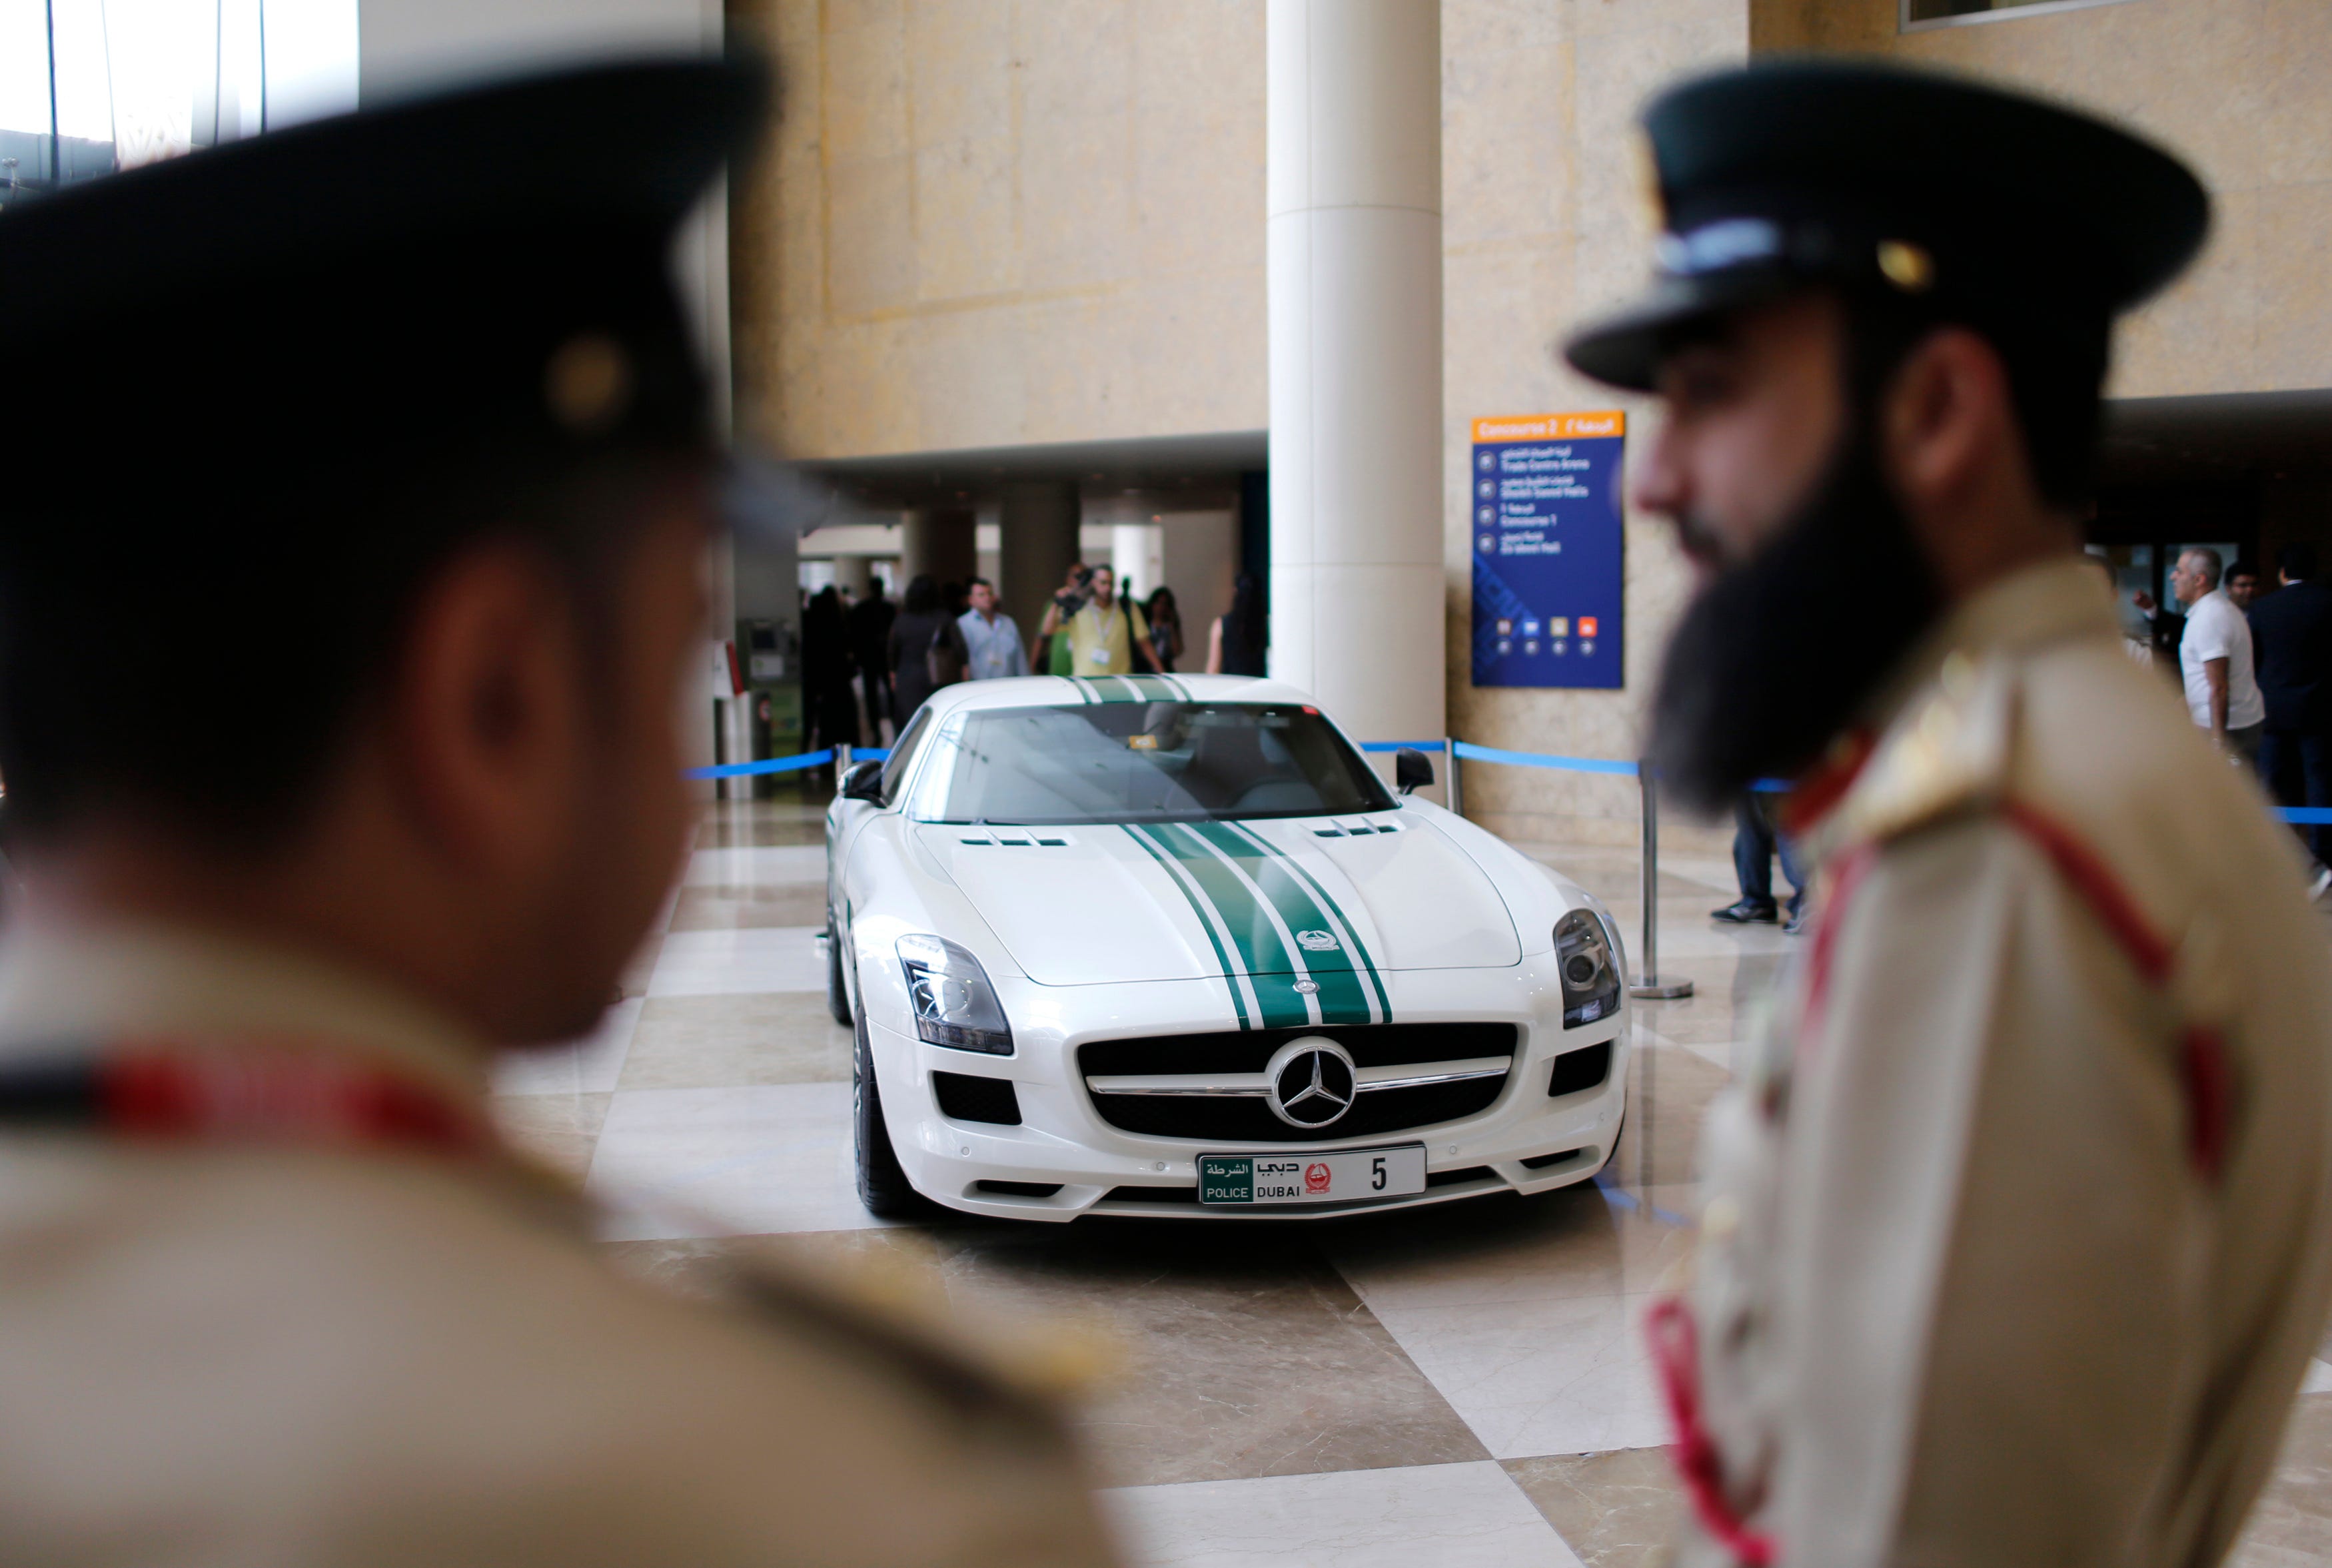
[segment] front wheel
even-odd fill
[[[864,1207],[878,1219],[913,1219],[928,1212],[929,1202],[911,1185],[896,1155],[883,1111],[872,1062],[869,1033],[862,1012],[855,1025],[853,1077],[853,1102],[857,1193]]]

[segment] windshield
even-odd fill
[[[928,822],[1056,824],[1346,814],[1385,810],[1395,803],[1376,774],[1314,709],[1291,705],[1157,701],[972,711],[950,719],[914,791],[909,814]]]

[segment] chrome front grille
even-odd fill
[[[1078,1053],[1091,1102],[1105,1123],[1142,1135],[1241,1145],[1346,1141],[1463,1119],[1495,1104],[1512,1069],[1520,1031],[1512,1024],[1449,1023],[1285,1029],[1089,1042]],[[1353,1063],[1351,1108],[1324,1126],[1294,1126],[1273,1110],[1267,1065],[1281,1047],[1308,1035],[1333,1041]]]

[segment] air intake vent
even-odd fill
[[[985,1195],[1034,1199],[1048,1199],[1062,1191],[1062,1183],[1044,1183],[984,1179],[974,1183],[974,1190]]]
[[[932,1075],[934,1096],[941,1113],[952,1120],[1008,1126],[1019,1126],[1022,1119],[1014,1086],[1008,1079],[934,1071]]]
[[[1594,1088],[1604,1083],[1610,1074],[1612,1052],[1611,1041],[1606,1041],[1558,1056],[1553,1062],[1549,1091],[1551,1097],[1560,1097]]]

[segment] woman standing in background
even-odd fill
[[[1231,608],[1212,623],[1206,673],[1265,676],[1267,626],[1262,594],[1254,575],[1243,573],[1238,576]]]
[[[929,575],[919,575],[909,583],[900,611],[890,629],[888,646],[895,730],[902,735],[911,716],[938,687],[961,679],[966,660],[961,632],[947,612],[938,585]]]
[[[1175,596],[1171,587],[1160,585],[1143,604],[1143,613],[1158,660],[1160,673],[1173,673],[1176,660],[1185,650],[1185,641]]]

